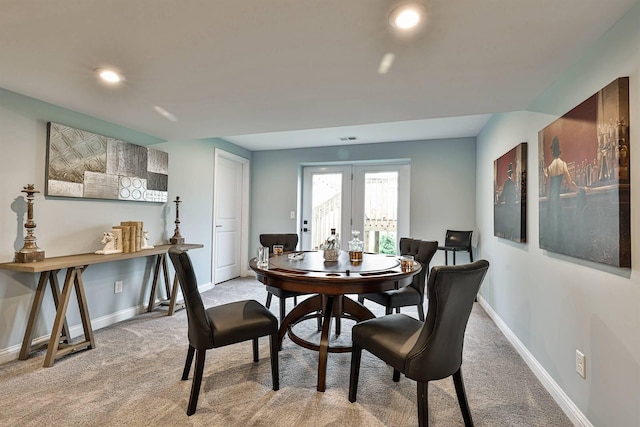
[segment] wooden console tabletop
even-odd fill
[[[166,253],[172,245],[159,245],[151,249],[147,249],[136,252],[111,254],[106,255],[91,253],[63,256],[47,258],[42,261],[29,263],[22,263],[12,262],[0,264],[0,269],[5,269],[24,272],[38,273],[46,271],[57,270],[78,266],[86,266],[101,263],[142,257]]]
[[[31,309],[19,357],[20,361],[28,358],[30,353],[38,348],[32,346],[34,331],[46,289],[48,283],[50,285],[56,309],[56,315],[48,345],[44,363],[45,368],[53,366],[55,359],[80,349],[90,349],[95,348],[95,342],[91,325],[82,277],[82,273],[89,265],[152,256],[156,257],[153,280],[148,309],[149,312],[156,307],[156,291],[161,267],[163,270],[166,293],[169,300],[169,315],[173,315],[178,284],[177,277],[174,276],[173,286],[170,290],[167,263],[167,252],[173,245],[166,244],[135,252],[112,254],[100,254],[90,253],[47,258],[42,261],[30,263],[0,263],[0,269],[32,273],[41,273]],[[84,332],[84,341],[72,344],[66,317],[66,313],[71,294],[71,288],[75,288],[81,318]],[[61,291],[58,282],[57,274],[61,269],[66,269],[65,280]],[[203,244],[181,244],[176,246],[186,249],[202,248]]]

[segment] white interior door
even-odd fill
[[[382,253],[395,254],[398,247],[399,238],[409,236],[410,212],[410,165],[408,163],[378,164],[351,164],[305,167],[303,173],[302,216],[302,250],[316,250],[329,234],[332,227],[340,234],[341,246],[346,249],[353,229],[360,231],[360,238],[365,244],[365,251]]]
[[[241,276],[241,266],[244,260],[242,254],[246,254],[246,231],[247,206],[248,160],[216,148],[215,152],[214,193],[214,227],[212,262],[213,268],[212,277],[215,284]]]

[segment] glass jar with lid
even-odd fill
[[[362,262],[363,254],[364,242],[359,239],[360,231],[354,230],[352,232],[352,239],[348,242],[350,261],[353,263],[358,263]]]

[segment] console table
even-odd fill
[[[165,286],[169,300],[169,315],[173,314],[178,284],[176,276],[171,291],[168,285],[167,252],[172,245],[160,245],[153,248],[135,252],[102,255],[91,253],[47,258],[43,261],[30,263],[0,263],[0,269],[33,273],[41,273],[31,309],[19,357],[20,360],[26,360],[31,352],[39,348],[32,346],[33,335],[46,289],[48,283],[50,285],[56,310],[56,314],[50,337],[44,362],[44,367],[51,367],[57,358],[81,349],[90,349],[95,348],[95,341],[87,305],[82,275],[89,265],[152,256],[156,256],[152,288],[148,311],[153,310],[156,306],[155,296],[161,268],[164,270],[164,276]],[[72,288],[75,288],[84,334],[84,340],[77,343],[72,343],[66,318],[66,313],[70,298]],[[57,274],[61,269],[66,269],[65,279],[61,292],[58,281]],[[184,249],[202,248],[202,244],[184,244],[178,245]]]

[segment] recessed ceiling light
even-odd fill
[[[391,25],[396,28],[403,30],[407,30],[415,27],[424,19],[426,12],[424,6],[418,3],[406,3],[395,8],[391,13],[389,19]]]
[[[100,69],[96,69],[96,72],[101,79],[106,82],[111,83],[118,83],[124,81],[124,77],[118,73],[112,70],[103,68],[98,68]]]

